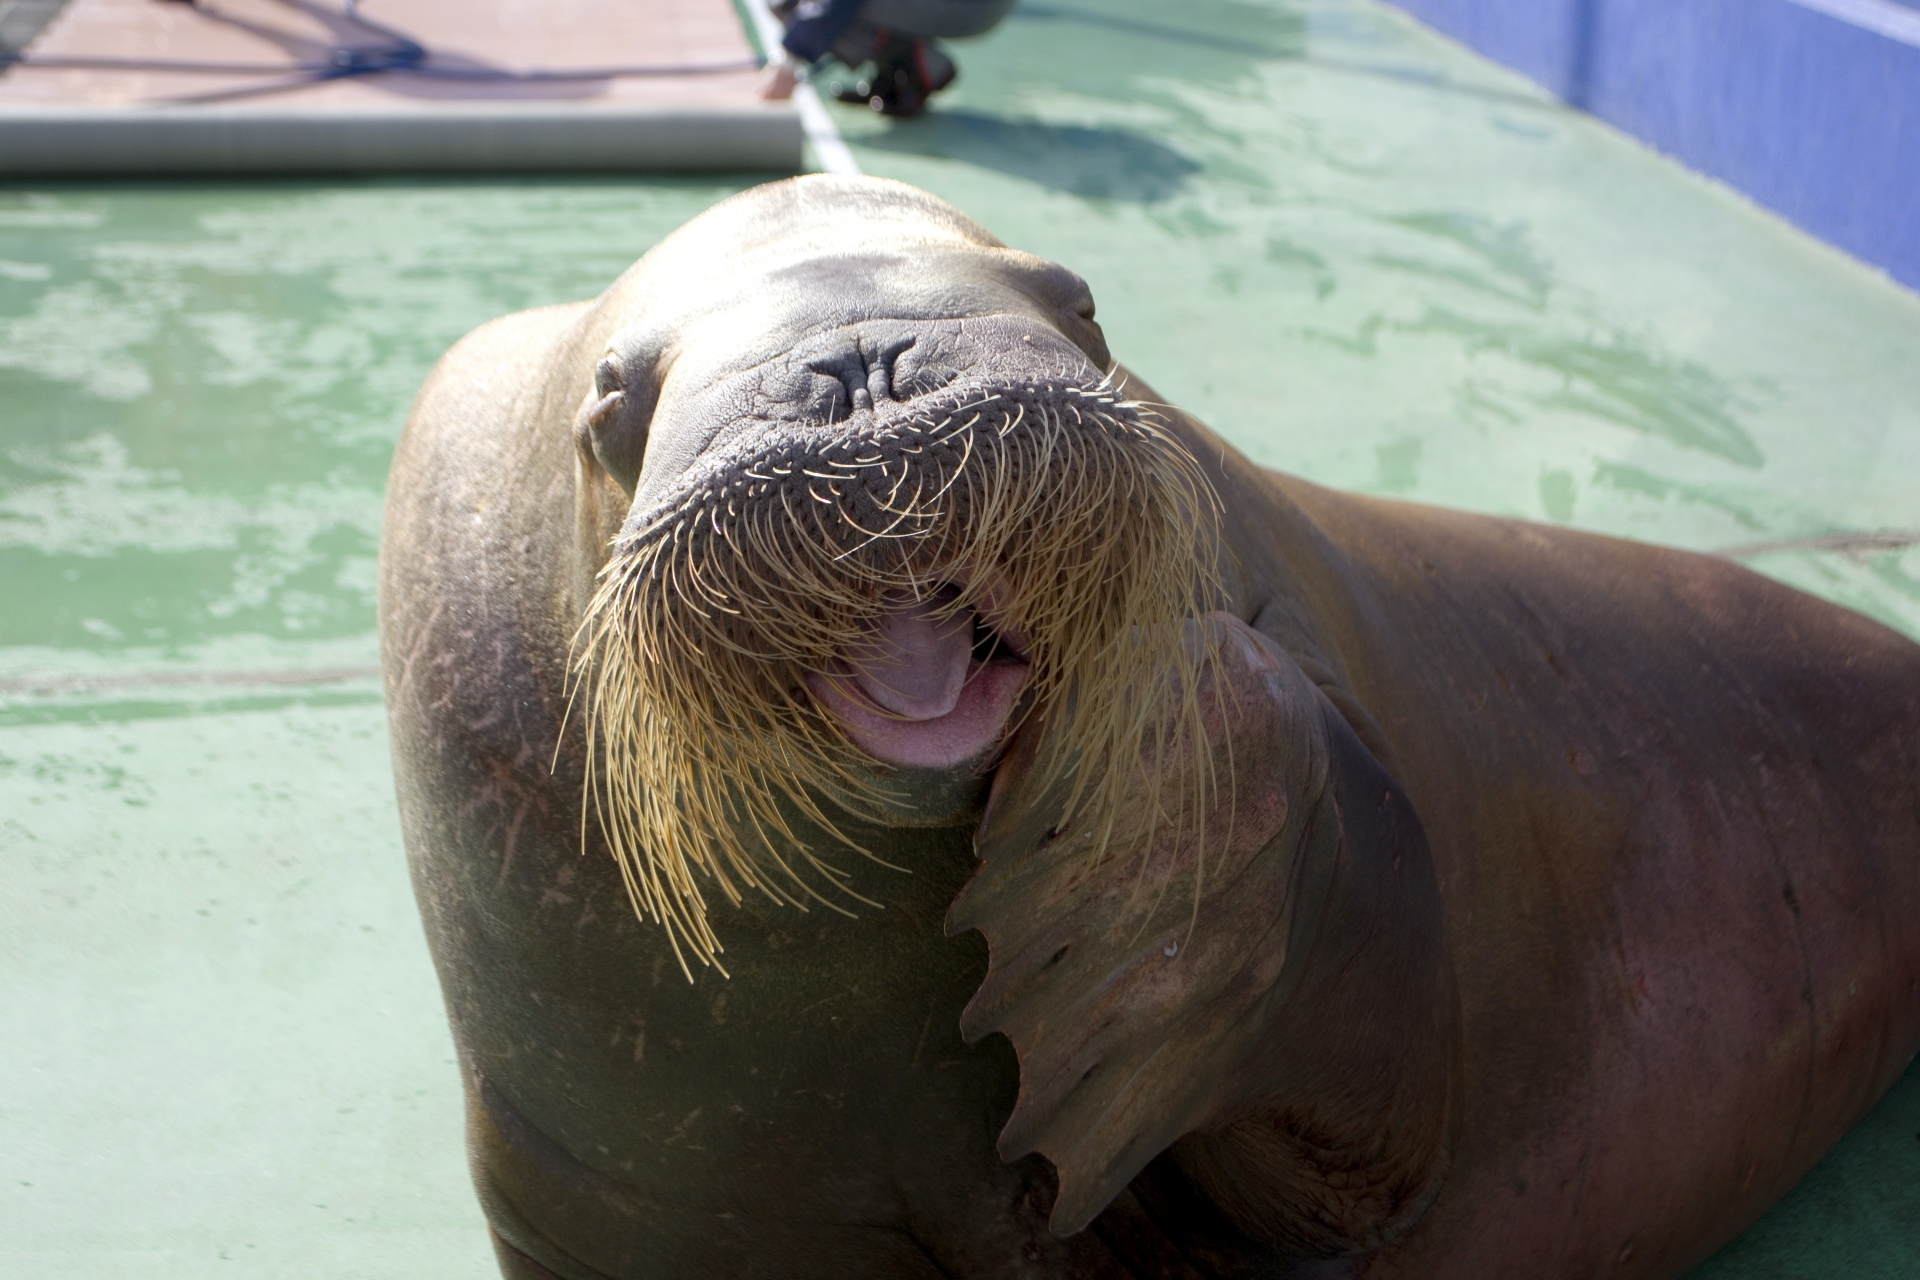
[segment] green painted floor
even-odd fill
[[[402,866],[373,660],[373,568],[386,458],[412,391],[437,353],[468,328],[503,311],[591,294],[671,227],[756,179],[0,187],[0,1145],[0,1277],[485,1277],[491,1266],[464,1173],[455,1067]],[[993,37],[958,48],[964,74],[935,117],[902,125],[835,108],[861,166],[945,195],[1014,244],[1063,261],[1090,278],[1115,352],[1260,459],[1329,483],[1746,555],[1754,566],[1919,634],[1920,509],[1920,299],[1369,2],[1028,2]],[[1697,1274],[1716,1280],[1920,1274],[1920,1068],[1785,1203]]]

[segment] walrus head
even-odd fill
[[[631,498],[575,648],[589,741],[588,796],[638,910],[663,925],[677,953],[711,963],[721,947],[708,918],[703,878],[731,902],[750,889],[790,904],[856,897],[847,876],[794,831],[796,819],[857,848],[840,813],[885,811],[914,771],[984,777],[1017,724],[1032,716],[1048,723],[1047,769],[1097,813],[1102,793],[1140,785],[1139,755],[1197,710],[1192,691],[1208,653],[1183,636],[1212,602],[1216,501],[1201,469],[1153,411],[1116,385],[1086,284],[1067,270],[1006,247],[947,205],[901,184],[816,177],[753,190],[720,205],[672,236],[611,289],[588,322],[609,336],[575,426],[578,444]]]

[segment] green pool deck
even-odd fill
[[[462,1156],[457,1073],[403,866],[374,660],[373,569],[387,457],[414,389],[438,353],[470,327],[509,310],[590,295],[673,226],[763,174],[732,178],[0,186],[0,1277],[454,1278],[493,1274]],[[902,124],[832,107],[861,167],[946,196],[1013,244],[1064,262],[1089,278],[1115,353],[1258,459],[1330,484],[1740,555],[1757,569],[1920,634],[1920,297],[1542,96],[1525,83],[1366,0],[1027,3],[992,37],[958,47],[963,76],[932,117]],[[1914,1069],[1799,1189],[1695,1275],[1730,1280],[1920,1276],[1920,1069]]]

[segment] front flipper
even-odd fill
[[[1062,815],[1066,788],[1046,785],[1044,725],[1024,728],[998,770],[976,846],[982,866],[949,911],[948,932],[979,928],[990,945],[990,971],[961,1019],[969,1041],[998,1030],[1012,1041],[1022,1069],[1019,1100],[999,1142],[1003,1159],[1040,1151],[1056,1165],[1060,1188],[1050,1224],[1062,1236],[1083,1228],[1153,1158],[1169,1148],[1186,1176],[1249,1236],[1306,1256],[1338,1256],[1377,1247],[1418,1217],[1444,1177],[1456,1109],[1457,1013],[1433,871],[1423,833],[1404,795],[1300,669],[1267,639],[1230,615],[1215,614],[1193,625],[1212,629],[1216,657],[1199,678],[1204,741],[1143,758],[1141,784],[1121,812]],[[1199,821],[1178,819],[1179,804],[1210,771],[1214,788]],[[1101,828],[1112,831],[1104,856],[1096,853]]]

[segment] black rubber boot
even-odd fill
[[[864,102],[877,113],[897,117],[909,117],[922,113],[928,97],[953,83],[958,71],[952,59],[931,40],[895,36],[883,31],[876,37],[872,73],[850,85],[835,86],[835,97],[844,102]]]

